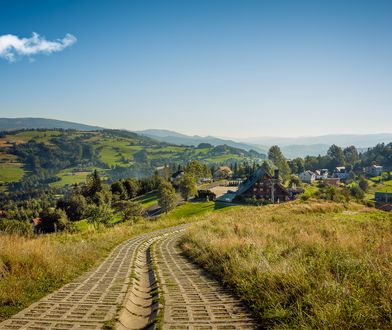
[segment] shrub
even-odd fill
[[[22,236],[31,236],[33,232],[32,233],[32,228],[31,224],[27,221],[23,221],[6,219],[0,219],[0,231],[5,233],[12,234],[16,234]]]

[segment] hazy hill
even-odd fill
[[[24,129],[55,129],[53,128],[62,129],[72,129],[82,131],[88,131],[101,130],[102,128],[97,126],[93,126],[72,122],[57,120],[53,119],[39,118],[0,118],[0,131],[8,131]]]
[[[297,145],[295,146],[324,145],[329,145],[335,144],[342,147],[346,147],[352,145],[356,146],[358,148],[371,147],[379,143],[388,143],[392,141],[392,133],[382,133],[378,134],[341,134],[317,136],[305,137],[261,137],[241,139],[242,142],[269,146],[275,144],[282,146],[290,146]]]
[[[222,145],[224,144],[236,148],[247,150],[254,150],[261,153],[265,153],[268,149],[265,148],[265,147],[254,144],[238,142],[228,139],[223,139],[212,136],[207,136],[205,137],[196,135],[192,136],[187,135],[168,130],[154,129],[146,129],[148,130],[138,131],[136,133],[156,139],[160,141],[182,145],[192,145],[196,146],[201,143],[208,143],[214,146]]]

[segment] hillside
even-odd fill
[[[146,136],[150,137],[163,142],[172,143],[180,145],[192,145],[196,146],[201,143],[208,143],[214,146],[220,145],[224,144],[232,147],[247,150],[247,151],[254,150],[261,153],[266,153],[269,149],[255,144],[250,144],[246,143],[238,142],[228,139],[223,139],[212,136],[205,136],[205,137],[196,135],[192,136],[187,135],[168,130],[152,129],[146,129],[148,130],[138,131],[136,133]]]
[[[72,122],[51,119],[41,118],[0,118],[0,131],[8,131],[24,129],[55,129],[53,128],[62,129],[70,129],[82,131],[88,131],[101,130],[102,128],[97,126],[93,126]]]
[[[130,176],[139,178],[153,174],[156,168],[166,164],[175,168],[179,165],[183,165],[192,160],[196,160],[209,164],[230,163],[234,161],[259,161],[264,158],[264,155],[224,145],[216,146],[202,145],[198,147],[188,146],[181,146],[157,141],[148,137],[127,131],[105,130],[88,132],[82,131],[47,130],[24,130],[10,132],[0,137],[0,181],[8,183],[20,181],[25,173],[30,173],[23,180],[32,184],[39,182],[60,187],[65,185],[83,181],[88,173],[95,168],[99,169],[104,172],[106,177],[110,179],[117,179]]]

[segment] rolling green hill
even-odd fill
[[[236,161],[259,161],[266,157],[262,154],[224,145],[216,146],[202,145],[198,147],[188,146],[181,146],[157,141],[151,138],[126,131],[115,130],[85,131],[45,129],[37,130],[22,130],[3,133],[0,137],[0,182],[7,183],[30,180],[42,181],[55,187],[61,187],[68,184],[78,183],[85,180],[86,175],[96,168],[101,170],[108,179],[116,179],[129,176],[140,177],[151,175],[159,167],[166,165],[174,167],[195,160],[210,164],[226,164]]]

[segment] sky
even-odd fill
[[[66,120],[112,128],[138,130],[154,128],[175,130],[182,133],[240,138],[263,136],[306,136],[330,134],[392,133],[392,0],[337,0],[288,1],[278,0],[182,0],[178,1],[120,0],[0,0],[0,117],[42,117]]]

